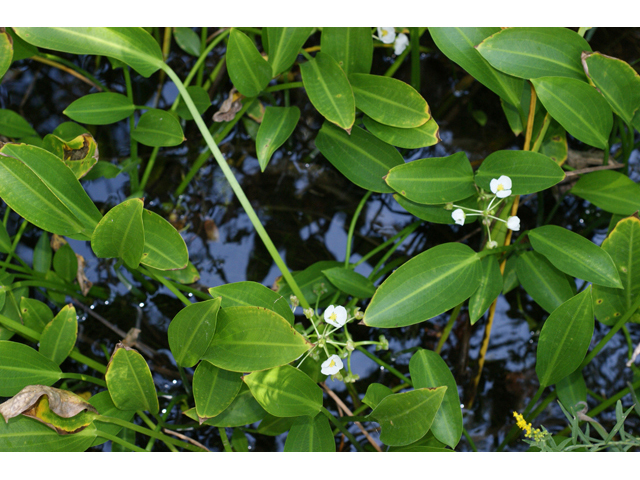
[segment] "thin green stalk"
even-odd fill
[[[451,313],[450,317],[439,341],[436,349],[435,350],[436,353],[440,354],[441,350],[449,335],[458,316],[462,306],[464,302],[455,307]]]
[[[145,188],[150,175],[155,163],[160,147],[156,146],[153,149],[146,166],[144,171],[143,176],[138,188],[139,191],[144,191]]]
[[[98,431],[97,436],[104,438],[113,442],[119,444],[128,449],[137,452],[147,452],[147,450],[141,448],[115,435],[109,434],[103,431]]]
[[[79,380],[91,383],[93,383],[102,387],[107,388],[106,382],[102,380],[95,377],[90,376],[82,374],[72,373],[65,373],[63,372],[59,379],[72,379]]]
[[[463,427],[463,433],[469,444],[471,448],[474,452],[478,452],[477,448],[470,435],[467,430]]]
[[[529,403],[522,415],[528,421],[536,417],[550,402],[556,398],[557,393],[554,391],[544,399],[530,415],[527,413],[540,397],[544,389],[541,386],[533,399]],[[498,447],[496,451],[502,451],[506,445],[515,439],[518,435],[520,430],[517,425],[513,425],[504,439]]]
[[[349,267],[349,260],[351,255],[351,251],[354,233],[357,221],[362,210],[367,201],[371,195],[373,191],[368,191],[363,197],[360,202],[353,216],[350,226],[348,234],[346,251],[345,258],[345,268]]]
[[[342,422],[337,419],[325,408],[321,406],[321,411],[338,429],[342,433],[346,436],[358,451],[362,452],[364,451],[361,445],[342,423]]]
[[[206,58],[213,48],[214,48],[230,33],[230,29],[227,29],[219,34],[206,48],[201,54],[191,70],[183,82],[185,86],[189,86],[191,81],[196,74],[197,73],[199,77],[197,83],[199,86],[202,82],[201,76]],[[180,97],[177,97],[171,109],[174,110]],[[205,35],[203,43],[206,41],[206,28],[202,28]],[[219,68],[217,64],[214,71]],[[222,60],[219,64],[223,64]]]
[[[356,345],[356,349],[367,356],[372,360],[379,365],[383,367],[407,384],[413,386],[412,381],[395,368],[383,361],[378,358],[369,352],[361,346]]]
[[[416,91],[420,92],[421,88],[420,51],[420,35],[418,27],[409,27],[410,35],[411,66],[411,84]]]
[[[123,73],[125,81],[127,96],[131,103],[135,104],[133,96],[133,89],[129,69],[126,65],[123,69]],[[138,170],[136,166],[134,166],[129,170],[130,184],[130,192],[137,192],[139,189],[138,182],[139,184]],[[138,145],[136,140],[130,134],[130,162],[135,165],[139,162],[137,149]],[[130,132],[133,132],[135,128],[135,111],[129,117],[129,126]]]
[[[7,264],[10,264],[12,257],[16,259],[22,264],[24,268],[31,270],[28,266],[19,256],[15,255],[15,251],[18,245],[25,230],[29,223],[27,220],[23,220],[19,228],[14,237],[11,250],[7,255],[6,260]],[[3,266],[0,270],[0,276],[5,272],[7,267]]]
[[[180,441],[156,431],[152,430],[118,418],[101,415],[94,420],[96,421],[118,425],[120,426],[157,439],[191,451],[199,452],[203,450],[189,443]]]
[[[204,62],[200,62],[200,65],[198,65],[197,70],[196,85],[201,86],[203,81],[204,73]],[[201,27],[201,36],[200,40],[202,46],[206,44],[208,28],[206,27]],[[207,58],[206,57],[202,57],[202,53],[201,56],[198,61],[202,58]],[[208,48],[204,51],[210,50]],[[196,68],[194,65],[194,69]]]
[[[202,118],[197,114],[197,110],[193,102],[180,79],[168,65],[163,64],[162,68],[172,80],[183,97],[188,108],[192,115],[213,155],[224,174],[263,243],[283,275],[287,283],[298,298],[303,308],[310,308],[309,304],[283,260],[262,224],[236,178],[210,134]]]
[[[405,238],[414,231],[417,227],[423,223],[422,220],[417,220],[403,229],[395,235],[372,250],[363,256],[359,261],[355,263],[355,267],[365,262],[372,257],[388,246],[392,244],[395,240],[401,237]]]
[[[542,395],[546,387],[541,385],[538,390],[534,396],[529,402],[522,414],[525,419],[528,417],[529,413],[531,410],[535,405]]]
[[[218,427],[219,434],[223,444],[226,452],[233,452],[233,450],[228,438],[225,427]]]
[[[163,277],[152,272],[141,266],[137,267],[140,272],[155,280],[159,282],[167,288],[180,300],[187,306],[192,305],[192,302],[186,297],[177,289],[173,283],[167,280]]]
[[[291,82],[289,83],[284,83],[271,86],[266,88],[264,91],[270,93],[282,90],[287,90],[297,88],[302,88],[304,83],[300,82]]]

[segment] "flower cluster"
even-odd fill
[[[526,422],[526,421],[522,415],[514,411],[513,414],[516,419],[517,425],[519,428],[525,432],[525,437],[529,438],[537,442],[543,441],[547,433],[539,429],[533,429],[531,423]]]
[[[452,217],[455,223],[459,225],[464,225],[467,216],[482,216],[484,219],[484,225],[487,226],[488,237],[487,248],[493,248],[497,247],[497,242],[491,240],[489,225],[492,220],[497,220],[506,223],[507,228],[513,231],[520,231],[520,219],[516,216],[510,216],[506,221],[493,215],[492,207],[494,210],[501,201],[508,197],[512,194],[512,180],[507,176],[503,175],[496,179],[491,179],[490,186],[491,191],[494,195],[489,204],[484,210],[477,210],[452,204],[451,208],[456,207],[452,212]],[[494,204],[495,199],[498,198],[498,202]]]
[[[377,31],[379,40],[386,44],[394,43],[394,52],[396,56],[402,54],[406,48],[409,44],[409,40],[406,34],[401,33],[396,36],[395,29],[394,27],[377,27]]]

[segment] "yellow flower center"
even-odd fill
[[[336,364],[334,360],[332,358],[329,365],[329,367],[333,367],[337,365]]]
[[[329,319],[333,321],[337,321],[337,314],[334,312],[329,315]]]
[[[497,189],[497,191],[502,191],[506,189],[504,187],[503,184],[498,184]]]

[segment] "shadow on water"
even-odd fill
[[[312,143],[322,123],[301,89],[290,91],[290,103],[301,107],[301,117],[295,133],[274,156],[264,174],[260,172],[250,125],[240,122],[219,146],[272,239],[292,270],[300,270],[319,260],[344,260],[348,226],[364,191],[347,180],[326,161]],[[203,166],[180,197],[172,194],[200,151],[202,141],[192,121],[185,128],[186,144],[161,150],[147,188],[145,206],[168,218],[182,233],[200,277],[196,286],[206,292],[206,288],[247,279],[271,286],[280,274],[212,158]],[[519,288],[499,298],[483,373],[473,407],[463,409],[466,429],[480,451],[495,450],[513,424],[512,411],[522,411],[539,386],[534,371],[537,338],[546,313]],[[435,146],[402,153],[407,161],[465,151],[473,163],[498,149],[521,148],[523,139],[512,136],[497,97],[438,52],[427,32],[421,40],[424,51],[421,57],[422,91],[441,130],[442,142]],[[111,261],[96,259],[86,242],[71,241],[73,249],[86,258],[88,280],[110,292],[107,301],[97,301],[90,307],[124,332],[137,325],[142,331],[141,340],[158,353],[149,362],[160,394],[181,395],[185,390],[168,348],[166,332],[170,321],[183,305],[166,289],[125,273],[128,286],[114,274]],[[88,86],[51,67],[24,60],[0,86],[0,106],[20,112],[43,136],[68,119],[61,112],[78,97],[92,92]],[[382,331],[356,325],[350,329],[356,339],[376,339],[382,332],[390,341],[390,351],[377,353],[385,361],[407,375],[410,356],[418,348],[435,349],[448,319],[448,313],[414,326]],[[356,260],[415,220],[388,195],[372,194],[357,224],[352,260]],[[464,307],[441,353],[453,371],[463,399],[468,398],[471,379],[475,374],[485,323],[483,318],[471,327]],[[625,366],[627,347],[624,338],[618,334],[584,372],[588,387],[603,398],[623,388],[632,375]],[[463,227],[426,223],[417,229],[391,258],[414,255],[433,246],[465,237],[472,248],[479,249],[480,236],[474,223]],[[574,197],[565,197],[552,222],[580,232],[589,227],[594,241],[602,242],[609,222],[599,218],[603,213]],[[80,352],[104,361],[120,337],[80,309]],[[637,29],[597,29],[591,46],[628,61],[639,57],[640,36]],[[101,159],[118,163],[129,154],[128,125],[125,121],[107,127],[90,127],[100,146]],[[103,212],[125,199],[130,192],[126,175],[86,182],[87,191]],[[360,400],[371,381],[394,387],[399,380],[360,353],[355,351],[352,370],[362,378],[354,385]],[[97,68],[93,58],[68,55],[68,59],[89,70],[114,91],[124,91],[121,69],[111,70],[103,60]],[[157,75],[147,79],[135,77],[135,98],[150,105],[157,89]],[[553,404],[537,419],[553,433],[567,425],[559,406]],[[209,90],[214,103],[204,116],[208,125],[230,88],[226,76]],[[250,434],[251,449],[261,451],[283,450],[284,438]],[[537,198],[522,198],[522,231],[536,226]],[[375,50],[373,73],[382,74],[394,62],[391,49]],[[216,427],[198,430],[194,438],[212,449],[222,448]],[[176,49],[168,62],[184,78],[194,59],[182,57]],[[20,255],[29,263],[39,232],[28,228]],[[342,383],[327,381],[351,409],[355,403]],[[168,108],[175,98],[175,90],[165,87],[158,108]],[[170,412],[168,422],[189,423],[176,404]],[[407,59],[394,76],[409,83],[410,67]],[[83,366],[69,359],[61,367],[66,371],[82,371]],[[359,272],[368,275],[380,257],[375,257],[361,266]],[[595,342],[605,335],[609,328],[596,323]],[[225,50],[217,48],[208,61],[210,67],[218,61]],[[601,421],[607,428],[615,423],[615,415],[605,414]],[[640,333],[634,324],[628,328],[634,342],[640,341]],[[556,203],[552,195],[545,195],[545,213]],[[151,148],[139,146],[139,156],[148,160]],[[638,175],[638,151],[632,157],[634,175]],[[470,450],[470,444],[463,436],[458,450]],[[583,151],[585,146],[571,139],[570,148]],[[508,448],[521,451],[527,446],[518,441]],[[479,125],[476,112],[483,112],[487,123]],[[17,217],[10,216],[10,234],[15,230]],[[169,403],[161,395],[161,410]]]

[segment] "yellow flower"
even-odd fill
[[[532,439],[537,442],[542,441],[545,436],[545,432],[539,429],[533,429],[531,423],[526,422],[522,415],[514,411],[513,414],[516,419],[517,425],[519,428],[525,432],[525,437]]]

